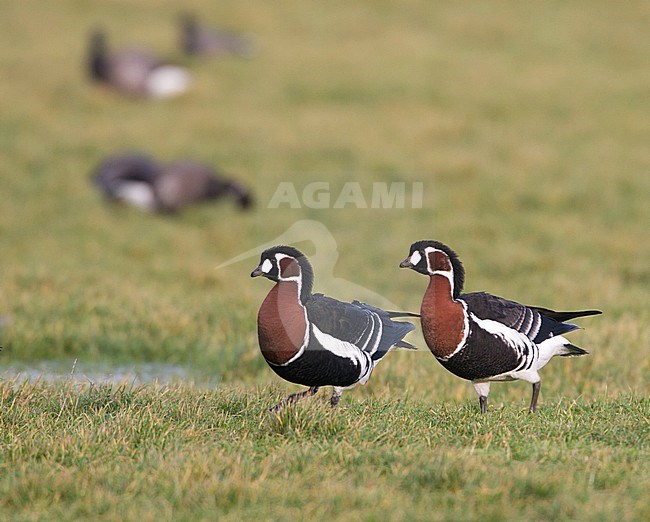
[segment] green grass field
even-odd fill
[[[0,19],[0,366],[0,519],[5,520],[525,520],[644,520],[650,518],[650,234],[650,38],[650,8],[646,2],[339,2],[190,2],[206,21],[252,32],[260,38],[260,53],[255,59],[187,60],[175,48],[178,3],[164,0],[93,2],[4,2]],[[560,309],[601,308],[603,316],[582,319],[571,340],[592,353],[587,358],[554,360],[544,369],[538,415],[526,414],[531,389],[527,383],[494,384],[487,416],[481,416],[472,386],[447,373],[428,352],[419,333],[409,339],[423,349],[392,354],[378,367],[368,385],[345,392],[340,410],[329,412],[325,393],[275,417],[265,410],[296,387],[280,381],[265,365],[257,346],[254,316],[271,283],[249,278],[257,257],[216,269],[222,263],[279,236],[303,219],[319,223],[330,242],[315,244],[309,233],[296,246],[334,265],[333,272],[317,267],[315,290],[347,298],[345,280],[351,281],[409,310],[417,311],[427,280],[397,267],[415,239],[438,239],[455,248],[466,266],[466,291],[484,290],[526,303]],[[108,207],[88,182],[91,170],[104,156],[124,149],[144,151],[165,160],[188,156],[214,165],[254,187],[257,210],[242,214],[230,204],[197,207],[173,218]],[[82,66],[88,30],[105,25],[115,46],[141,42],[192,67],[194,83],[190,94],[164,103],[127,99],[88,82]],[[299,194],[311,182],[329,182],[333,201],[347,182],[358,182],[369,203],[373,182],[423,183],[423,208],[268,208],[272,196],[282,182],[292,182]],[[164,382],[100,384],[82,378],[25,382],[13,376],[15,368],[54,367],[70,370],[78,368],[138,368],[151,364],[183,369],[187,378]]]

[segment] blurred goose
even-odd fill
[[[127,49],[115,52],[109,53],[105,34],[100,31],[94,31],[90,37],[89,66],[91,78],[95,81],[104,83],[125,94],[161,99],[177,96],[187,91],[191,80],[189,72],[184,68],[164,61],[145,50],[137,49]]]
[[[246,58],[251,58],[257,53],[257,42],[253,36],[222,29],[212,28],[200,25],[193,14],[183,14],[180,19],[180,44],[183,51],[189,55],[234,55]]]
[[[168,213],[174,213],[192,204],[228,197],[232,198],[244,210],[253,204],[251,195],[247,188],[234,181],[222,178],[210,167],[191,160],[179,160],[167,165],[159,164],[149,157],[141,154],[126,154],[109,157],[96,168],[93,178],[94,182],[109,199],[123,202],[144,210]]]

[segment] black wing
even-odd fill
[[[539,343],[551,337],[579,329],[577,325],[570,323],[566,323],[555,318],[566,317],[561,313],[541,308],[531,307],[483,292],[461,294],[460,298],[468,304],[468,310],[480,319],[488,319],[497,321],[525,335],[535,343]],[[577,317],[575,314],[570,317]]]
[[[309,320],[323,332],[343,341],[351,343],[372,354],[374,360],[381,358],[409,332],[415,328],[413,324],[392,321],[388,312],[360,302],[346,303],[325,296],[321,294],[315,294],[305,303]]]
[[[368,304],[353,300],[353,304],[371,312],[377,315],[382,322],[383,328],[382,337],[376,352],[371,356],[375,361],[382,357],[394,346],[403,348],[417,350],[415,346],[403,340],[403,337],[416,328],[412,323],[397,321],[393,321],[392,318],[397,317],[420,317],[420,315],[407,312],[396,312],[386,311]]]
[[[313,294],[309,300],[305,303],[307,310],[309,321],[316,325],[320,330],[339,339],[347,342],[356,343],[366,330],[371,322],[371,316],[368,312],[357,306],[350,303],[346,303],[320,294]]]

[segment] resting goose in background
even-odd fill
[[[102,31],[96,30],[91,35],[90,40],[88,65],[91,78],[97,82],[103,83],[124,94],[157,99],[173,97],[182,94],[188,90],[191,79],[189,72],[184,68],[164,61],[145,50],[137,49],[127,49],[109,53],[105,35]]]
[[[418,316],[407,312],[388,312],[373,306],[356,301],[347,303],[319,294],[312,294],[313,272],[309,261],[299,250],[288,246],[276,246],[262,252],[259,266],[252,271],[251,277],[263,276],[276,283],[262,303],[257,317],[259,346],[266,361],[275,373],[289,382],[309,386],[307,391],[291,395],[271,409],[277,412],[285,405],[315,394],[321,386],[334,386],[331,407],[338,405],[343,389],[367,382],[376,364],[395,347],[416,348],[401,339],[416,328],[411,323],[392,321],[395,317]]]
[[[207,27],[199,24],[195,15],[186,13],[180,16],[180,45],[183,52],[189,55],[210,55],[214,56],[225,55],[234,55],[246,58],[253,58],[257,53],[258,45],[255,37],[228,30]]]
[[[158,163],[148,156],[136,153],[111,156],[104,161],[94,171],[93,182],[109,200],[120,201],[150,212],[175,213],[193,204],[225,198],[232,198],[240,208],[246,209],[253,205],[252,196],[247,188],[234,181],[220,177],[211,167],[191,160],[179,160],[166,165]]]
[[[524,305],[483,292],[462,294],[464,279],[464,268],[455,252],[441,242],[426,240],[412,243],[408,257],[400,264],[400,268],[409,268],[429,277],[429,284],[425,292],[421,307],[421,321],[424,338],[433,355],[449,371],[460,377],[471,381],[479,398],[481,412],[487,412],[487,399],[491,381],[523,380],[532,384],[533,391],[529,411],[536,411],[541,382],[538,372],[555,356],[569,357],[585,355],[589,352],[570,343],[563,335],[580,327],[566,321],[579,317],[600,314],[597,310],[558,312],[549,309]]]

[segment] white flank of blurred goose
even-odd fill
[[[190,73],[183,67],[166,62],[147,51],[142,49],[127,49],[109,53],[105,34],[100,31],[96,31],[91,34],[88,65],[92,80],[107,85],[124,94],[157,99],[169,98],[180,95],[188,90],[191,82]]]

